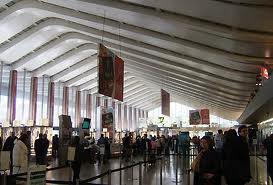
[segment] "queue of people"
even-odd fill
[[[224,176],[225,180],[228,185],[243,185],[251,180],[250,165],[249,149],[247,141],[247,127],[244,125],[238,128],[238,133],[233,129],[228,130],[224,136],[220,130],[214,139],[214,141],[210,136],[205,136],[201,139],[200,144],[200,149],[198,154],[196,158],[193,163],[192,167],[194,172],[194,185],[202,185],[206,184],[215,185],[221,185],[221,176]]]
[[[198,154],[192,164],[192,169],[194,172],[194,185],[202,185],[206,184],[213,185],[221,185],[221,176],[224,176],[225,180],[228,185],[243,185],[251,180],[249,149],[249,145],[247,139],[248,131],[247,126],[243,125],[238,128],[238,134],[233,128],[225,132],[219,130],[215,137],[205,136],[201,138],[195,136],[190,140],[194,144],[194,148],[198,150]],[[143,155],[143,160],[151,163],[155,163],[155,155],[169,155],[172,150],[174,154],[178,152],[183,153],[178,147],[188,150],[188,143],[183,143],[185,147],[181,147],[182,143],[179,141],[178,136],[149,136],[145,133],[143,137],[137,136],[133,142],[132,134],[126,135],[122,140],[123,145],[122,154],[123,159],[127,162],[131,160],[132,155]],[[80,168],[85,156],[92,157],[91,163],[95,163],[97,158],[98,162],[106,162],[110,156],[110,140],[102,134],[96,144],[95,139],[86,135],[85,139],[81,142],[79,136],[73,137],[71,145],[76,148],[76,154],[72,166],[74,173],[74,181],[79,178]],[[12,133],[4,142],[3,150],[11,152],[10,158],[11,162],[10,170],[12,174],[23,173],[27,171],[28,163],[29,159],[28,155],[29,151],[28,146],[29,139],[27,134],[23,134],[18,138]],[[36,159],[36,164],[42,165],[47,164],[47,155],[49,146],[49,142],[46,134],[39,134],[39,138],[35,140],[34,148]],[[273,172],[273,134],[263,142],[264,147],[267,151],[267,169],[272,182]],[[58,149],[59,141],[58,136],[54,135],[52,143],[53,156],[57,157]]]

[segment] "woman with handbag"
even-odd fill
[[[194,172],[194,185],[219,185],[221,184],[220,165],[221,163],[220,158],[216,151],[213,148],[213,140],[208,136],[204,136],[201,140],[201,150],[196,158],[193,162],[192,164],[192,168]]]

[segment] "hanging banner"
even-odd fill
[[[99,75],[98,73],[99,81],[99,88],[98,93],[102,94],[106,96],[111,97],[120,101],[123,101],[123,95],[124,75],[124,61],[120,58],[117,56],[103,45],[99,43],[99,52],[98,56],[99,66]]]
[[[266,67],[261,67],[261,76],[265,78],[266,79],[268,79],[269,78],[268,71]]]
[[[161,111],[163,115],[170,116],[170,94],[162,89],[161,90],[161,106],[162,110]]]
[[[201,117],[202,121],[201,124],[210,124],[210,120],[209,109],[201,109]]]
[[[209,109],[202,109],[200,110],[191,110],[189,111],[190,125],[208,124],[210,124]]]
[[[107,129],[107,131],[109,134],[109,138],[113,138],[113,126],[114,122],[113,124],[114,118],[114,112],[113,108],[102,108],[101,111],[101,118],[102,126],[102,130],[105,129]]]

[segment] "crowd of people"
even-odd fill
[[[249,151],[248,134],[247,126],[243,125],[238,128],[238,133],[233,129],[224,132],[220,129],[214,137],[210,136],[205,136],[201,138],[195,136],[188,140],[181,140],[178,135],[168,136],[154,136],[145,134],[142,136],[137,136],[134,140],[131,133],[125,135],[122,139],[122,158],[127,162],[132,160],[132,156],[139,155],[143,155],[144,162],[155,163],[156,155],[166,155],[179,153],[185,156],[189,156],[191,143],[198,152],[196,157],[193,161],[191,166],[194,173],[194,185],[221,185],[221,176],[224,176],[225,180],[228,185],[243,185],[251,180]],[[111,139],[109,139],[102,134],[96,143],[94,137],[85,136],[81,141],[79,136],[74,136],[70,145],[76,147],[76,152],[75,159],[72,163],[72,167],[74,172],[74,180],[78,179],[82,162],[89,161],[90,163],[105,162],[111,157],[110,147],[111,143]],[[24,133],[18,138],[12,133],[6,140],[2,148],[5,151],[10,151],[11,164],[10,169],[11,174],[23,173],[27,171],[28,163],[30,157],[29,140],[29,136]],[[39,138],[35,140],[34,145],[36,164],[41,165],[48,165],[47,156],[49,145],[49,141],[46,134],[39,134]],[[263,141],[263,145],[267,152],[267,170],[272,181],[273,175],[273,134]],[[58,157],[59,139],[56,134],[52,140],[52,157]]]

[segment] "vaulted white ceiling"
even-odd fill
[[[273,3],[269,0],[190,0],[154,0],[148,1],[140,0],[0,0],[0,60],[10,67],[19,71],[27,70],[34,76],[49,76],[52,81],[57,82],[62,81],[65,85],[75,87],[81,90],[89,90],[89,94],[97,92],[97,44],[102,42],[125,61],[125,77],[124,102],[128,105],[148,110],[154,108],[160,104],[160,88],[165,89],[174,98],[180,102],[195,108],[209,108],[213,114],[229,119],[237,119],[245,108],[255,87],[256,77],[262,65],[272,65],[273,61],[272,54],[273,29],[272,25],[273,15]]]

